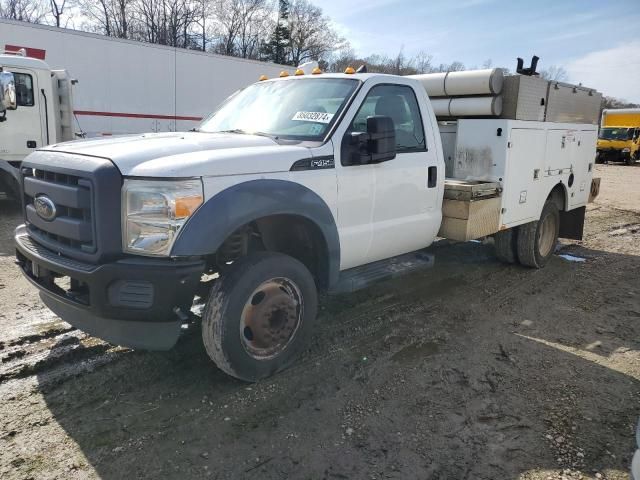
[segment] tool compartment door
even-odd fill
[[[576,140],[573,145],[573,150],[571,153],[571,172],[574,176],[568,178],[566,183],[568,190],[568,210],[586,205],[588,202],[592,177],[593,179],[593,165],[595,161],[595,145],[597,141],[597,132],[594,130],[580,130],[575,133]]]
[[[502,224],[507,227],[513,226],[535,220],[540,212],[539,198],[541,194],[543,169],[545,156],[546,132],[541,129],[512,128],[510,132],[507,161],[506,176],[504,183]]]

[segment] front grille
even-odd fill
[[[97,248],[93,218],[92,182],[88,179],[81,176],[62,173],[41,168],[23,170],[24,180],[25,210],[27,223],[31,235],[42,243],[56,250],[65,249],[67,254],[77,251],[87,253],[95,253]],[[36,211],[34,200],[40,196],[45,196],[52,200],[56,207],[56,217],[50,221],[41,218]]]
[[[24,216],[28,232],[33,241],[52,251],[56,255],[73,259],[90,264],[96,264],[121,258],[120,195],[123,177],[110,159],[49,150],[40,150],[31,154],[23,161],[21,170],[24,199]],[[39,203],[48,205],[49,210],[41,208],[38,215],[34,201],[41,196],[47,196]],[[53,204],[56,214],[46,220]]]

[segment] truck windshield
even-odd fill
[[[321,78],[315,77],[307,79],[293,79],[281,81],[269,81],[253,84],[232,97],[202,123],[198,130],[205,132],[226,132],[267,135],[285,139],[318,141],[322,140],[338,117],[360,82],[354,79]]]
[[[625,128],[603,128],[600,130],[599,137],[600,139],[613,140],[629,140],[633,138],[633,129]]]

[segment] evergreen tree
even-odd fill
[[[274,30],[268,43],[264,44],[263,51],[265,59],[280,64],[290,64],[289,57],[289,52],[291,32],[289,26],[289,0],[279,0],[279,4],[278,19]]]

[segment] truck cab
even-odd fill
[[[603,110],[597,146],[597,159],[598,163],[604,163],[610,161],[622,161],[629,165],[640,159],[640,109],[610,109],[608,110]]]
[[[14,108],[6,109],[0,127],[0,191],[4,191],[19,199],[19,170],[22,160],[37,149],[53,143],[73,139],[72,120],[71,82],[64,70],[52,71],[48,64],[41,60],[24,56],[20,54],[0,54],[0,69],[6,74],[12,74],[16,101]]]
[[[366,286],[370,281],[433,262],[433,256],[424,250],[439,236],[460,240],[496,235],[496,246],[503,260],[540,269],[549,260],[559,235],[581,239],[585,205],[589,197],[596,126],[495,119],[462,119],[454,125],[439,125],[425,89],[415,78],[363,73],[325,74],[316,69],[311,74],[283,72],[278,79],[264,79],[234,94],[192,132],[175,132],[66,142],[39,149],[24,161],[21,169],[25,222],[15,233],[17,261],[26,277],[39,289],[43,302],[64,320],[92,334],[121,345],[145,349],[165,349],[173,347],[196,299],[207,303],[202,316],[202,338],[208,354],[223,371],[249,382],[264,378],[290,365],[311,335],[318,303],[318,291],[345,292]],[[458,178],[444,179],[447,167]],[[441,136],[447,134],[446,160]]]

